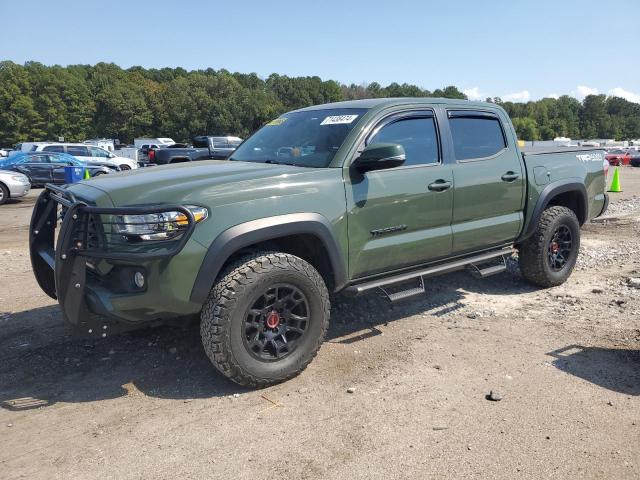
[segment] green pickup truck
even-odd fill
[[[164,320],[199,315],[202,340],[206,353],[218,370],[238,384],[259,387],[281,382],[301,372],[317,353],[326,332],[330,314],[330,292],[355,295],[374,290],[384,292],[392,302],[424,293],[423,278],[465,268],[483,277],[505,270],[506,257],[517,251],[522,276],[537,285],[547,287],[563,283],[574,269],[580,242],[580,225],[607,209],[603,151],[569,149],[522,153],[507,113],[495,104],[439,99],[398,98],[361,100],[315,106],[290,112],[274,119],[241,144],[228,160],[196,162],[123,172],[63,187],[48,185],[37,201],[29,230],[32,268],[41,288],[60,303],[65,319],[84,335],[97,338]]]

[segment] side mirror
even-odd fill
[[[392,144],[380,143],[370,145],[365,148],[357,159],[352,164],[355,169],[362,173],[370,171],[394,168],[403,164],[406,159],[405,149],[400,144]]]

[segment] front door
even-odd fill
[[[515,139],[504,126],[503,121],[498,115],[492,112],[465,110],[449,110],[447,114],[455,161],[453,165],[453,174],[455,185],[452,228],[453,232],[453,253],[458,254],[508,243],[517,237],[523,224],[523,218],[525,179],[522,162],[514,145]]]
[[[404,165],[392,169],[373,171],[362,174],[351,169],[346,179],[349,239],[349,263],[350,277],[354,279],[424,263],[450,255],[452,242],[451,223],[453,200],[453,179],[451,166],[443,164],[436,120],[431,110],[400,113],[388,117],[376,126],[362,148],[367,145],[378,143],[391,143],[403,145],[407,157]]]
[[[31,183],[35,185],[42,185],[46,183],[51,182],[52,178],[51,173],[52,166],[49,161],[47,155],[34,154],[29,154],[25,161],[16,165],[16,169],[29,177]]]

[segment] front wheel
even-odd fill
[[[2,205],[8,201],[10,194],[8,189],[4,184],[0,183],[0,205]]]
[[[573,271],[578,255],[580,243],[580,224],[574,212],[568,208],[560,206],[553,206],[546,209],[542,214],[535,232],[519,247],[519,263],[521,272],[525,279],[532,283],[542,287],[550,287],[559,285],[565,282]]]
[[[322,278],[315,268],[302,259],[293,255],[277,252],[259,252],[242,258],[227,268],[213,288],[201,313],[201,335],[204,348],[213,365],[223,374],[238,384],[253,387],[263,387],[281,382],[299,374],[315,356],[322,343],[327,329],[330,309],[328,291]]]

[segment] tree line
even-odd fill
[[[0,65],[0,146],[10,146],[23,141],[56,140],[62,136],[67,141],[79,141],[96,137],[115,138],[128,144],[136,137],[171,137],[178,141],[186,141],[196,135],[234,134],[244,137],[285,111],[310,105],[354,99],[392,97],[439,97],[467,99],[463,92],[453,86],[431,91],[414,85],[393,83],[385,87],[375,82],[365,85],[344,85],[332,80],[323,80],[317,76],[295,77],[273,74],[264,80],[254,73],[246,74],[212,69],[188,71],[182,68],[145,69],[141,67],[121,68],[115,64],[101,63],[94,65],[47,66],[37,62],[28,62],[23,65],[4,60]],[[589,95],[582,102],[572,97],[549,98],[523,103],[504,102],[499,98],[486,99],[504,107],[512,118],[519,137],[524,140],[547,140],[557,137],[635,139],[640,138],[640,105],[621,98],[602,95]]]

